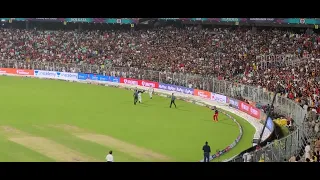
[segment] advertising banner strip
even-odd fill
[[[23,75],[28,76],[33,76],[34,74],[34,70],[24,69],[7,68],[0,68],[0,74],[7,74],[18,75],[25,76]]]
[[[107,76],[92,74],[90,74],[78,73],[78,80],[89,80],[96,81],[107,82],[111,82],[120,83],[120,79],[119,77]]]
[[[159,83],[157,82],[150,81],[144,80],[140,80],[128,78],[120,78],[120,83],[128,84],[133,85],[137,85],[147,87],[159,88]]]
[[[207,99],[212,99],[211,92],[206,91],[197,89],[194,89],[194,95],[197,96]]]
[[[227,103],[232,107],[236,109],[239,109],[239,101],[235,99],[231,98],[227,98]]]
[[[194,94],[194,90],[193,88],[189,88],[180,86],[173,85],[161,83],[159,83],[159,89],[167,90],[172,91],[180,92],[186,94],[192,95]]]
[[[36,77],[45,78],[49,78],[56,79],[57,77],[57,72],[55,71],[48,71],[38,70],[34,70],[34,74]]]
[[[61,72],[55,72],[57,73],[57,77],[58,79],[67,80],[71,80],[75,81],[78,80],[78,73]]]
[[[78,73],[61,72],[53,71],[34,70],[34,74],[36,77],[45,78],[59,79],[64,80],[69,80],[74,81],[78,80]]]
[[[240,101],[239,102],[239,110],[240,110],[246,113],[255,118],[260,119],[260,111],[259,109],[252,106],[244,102]]]
[[[49,22],[61,22],[65,21],[65,18],[27,18],[27,20],[32,21]]]
[[[227,103],[227,97],[226,96],[214,93],[211,93],[211,100],[223,103]]]

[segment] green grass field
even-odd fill
[[[198,161],[203,158],[201,149],[205,141],[209,141],[212,151],[221,150],[234,141],[239,133],[238,127],[233,121],[222,114],[219,115],[220,122],[216,123],[212,122],[212,111],[207,108],[180,101],[175,102],[179,108],[169,108],[169,99],[157,96],[150,100],[147,94],[143,94],[143,104],[133,105],[132,91],[127,90],[93,85],[51,80],[46,80],[0,76],[0,161],[104,161],[109,150],[113,150],[115,162],[156,161],[187,161],[191,162]],[[236,118],[243,128],[243,137],[236,147],[218,159],[221,160],[229,158],[250,147],[254,132],[254,128],[243,119],[233,114],[228,113]]]

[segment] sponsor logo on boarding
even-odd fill
[[[87,80],[89,78],[88,74],[86,74],[78,73],[78,79],[81,80]]]
[[[258,113],[258,112],[255,108],[251,107],[250,108],[250,112],[252,115],[256,115],[257,117]]]
[[[101,76],[99,77],[100,81],[109,81],[109,76]]]
[[[123,78],[123,83],[125,84],[136,85],[140,84],[138,82],[138,80],[132,79]]]
[[[51,78],[56,78],[57,76],[57,72],[53,71],[49,71],[35,70],[34,73],[34,75],[38,77]]]
[[[211,93],[211,100],[219,102],[226,103],[227,101],[227,97],[219,94]]]
[[[194,95],[193,94],[193,89],[187,88],[184,90],[185,95],[186,94]]]
[[[96,81],[100,80],[99,76],[98,76],[94,74],[90,74],[90,79],[92,80],[96,80]]]
[[[208,99],[212,98],[211,97],[211,92],[201,90],[195,89],[194,90],[194,95],[197,96]]]
[[[248,104],[241,101],[239,101],[239,109],[244,112],[255,118],[260,119],[260,110]]]
[[[59,79],[68,80],[78,80],[78,73],[74,73],[62,72],[56,72],[56,74]]]
[[[232,106],[237,108],[238,109],[239,108],[239,104],[238,101],[230,98],[229,101],[229,102]]]
[[[0,68],[0,73],[3,74],[7,74],[8,72],[7,68]]]
[[[117,77],[110,76],[110,81],[113,82],[120,83],[120,79],[121,78]]]
[[[169,85],[167,86],[168,90],[173,91],[177,91],[180,92],[178,90],[175,86],[171,86]]]
[[[22,75],[30,75],[28,76],[32,75],[30,76],[34,75],[34,70],[24,69],[7,68],[6,68],[0,68],[0,73],[3,74],[7,74]]]
[[[241,109],[247,112],[249,112],[249,105],[247,105],[247,104],[242,102],[241,105]]]
[[[176,91],[179,92],[184,93],[184,89],[181,87],[176,87]]]
[[[158,84],[159,88],[159,89],[163,89],[166,90],[179,92],[181,93],[193,95],[194,89],[190,88],[182,87],[183,86],[178,86],[167,84],[160,83]]]
[[[153,82],[141,80],[141,85],[145,87],[151,87],[156,88],[157,87],[157,83],[155,82]]]
[[[32,70],[32,72],[29,70],[17,69],[16,72],[17,75],[33,75],[34,74]]]
[[[261,114],[259,109],[256,108],[252,106],[250,106],[250,113],[249,114],[253,117],[258,118],[256,119],[260,119],[260,114]]]
[[[164,84],[160,83],[159,85],[159,89],[161,89],[168,90],[168,86]]]

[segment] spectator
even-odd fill
[[[316,152],[313,152],[312,157],[312,161],[314,162],[318,162],[317,156]]]
[[[246,162],[251,162],[252,161],[252,157],[250,153],[249,152],[245,152],[243,155],[243,161]]]
[[[310,155],[311,150],[310,143],[308,142],[305,148],[305,159],[311,159],[311,153]]]
[[[318,152],[320,151],[320,139],[319,137],[315,143],[315,151]]]
[[[110,151],[109,152],[109,153],[106,157],[106,161],[109,162],[114,162],[114,161],[112,153],[114,152]]]
[[[289,162],[297,162],[296,157],[295,155],[291,157],[288,161]]]

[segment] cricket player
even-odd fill
[[[154,92],[154,90],[151,86],[148,91],[149,91],[149,96],[151,100],[152,98],[152,96]]]
[[[219,109],[215,108],[215,113],[213,117],[213,120],[214,122],[218,122],[218,110]]]
[[[138,93],[138,102],[141,103],[142,103],[142,94],[143,92],[139,90]]]
[[[134,98],[134,104],[135,106],[138,100],[138,91],[137,88],[134,92],[133,96]]]
[[[170,109],[173,103],[174,104],[176,109],[175,99],[177,98],[173,95],[175,94],[173,92],[171,98]]]

